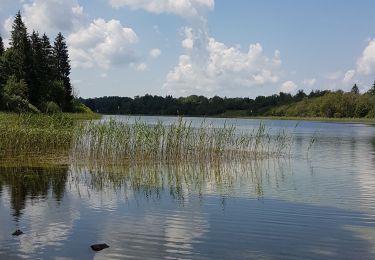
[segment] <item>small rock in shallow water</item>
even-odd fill
[[[103,243],[104,244],[96,244],[89,246],[93,249],[92,250],[96,251],[100,251],[106,248],[110,248],[109,247],[107,244]]]
[[[19,236],[23,234],[23,232],[21,230],[17,229],[13,234],[12,232],[12,236]]]

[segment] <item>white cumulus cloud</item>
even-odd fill
[[[364,75],[370,75],[371,73],[375,73],[375,39],[374,39],[370,41],[368,45],[364,50],[362,54],[362,55],[357,62],[357,72]]]
[[[135,58],[133,47],[138,41],[138,38],[135,32],[131,28],[123,27],[119,20],[111,20],[107,22],[103,19],[100,18],[93,21],[87,28],[83,28],[72,34],[68,38],[69,51],[73,67],[89,67],[98,66],[107,70],[112,65],[130,64]]]
[[[181,44],[183,48],[188,49],[192,49],[194,46],[194,40],[193,29],[188,27],[186,27],[184,31],[185,31],[185,38],[182,42]]]
[[[138,71],[145,71],[147,68],[147,64],[143,63],[140,63],[134,66],[134,68]]]
[[[287,81],[283,83],[280,89],[280,91],[286,93],[290,93],[296,90],[298,86],[292,81]]]
[[[160,49],[156,48],[154,48],[150,50],[149,55],[153,58],[155,59],[159,57],[161,54],[162,53]]]
[[[356,73],[356,71],[354,70],[348,70],[345,74],[344,76],[343,83],[351,83]]]
[[[23,4],[23,18],[28,28],[40,31],[41,33],[45,32],[48,34],[57,34],[57,32],[71,32],[76,29],[80,27],[84,19],[83,7],[79,5],[77,0],[35,0],[30,3]]]
[[[214,0],[109,0],[111,6],[118,8],[120,7],[127,6],[134,10],[141,9],[145,10],[149,12],[158,14],[163,13],[172,13],[184,17],[195,16],[200,15],[201,12],[207,10],[212,10],[214,7]]]
[[[316,79],[314,78],[310,79],[305,79],[302,81],[303,85],[311,87],[315,85],[316,83]]]
[[[186,54],[180,55],[178,64],[168,73],[163,88],[167,92],[171,94],[185,95],[200,92],[205,92],[208,94],[212,94],[224,91],[227,92],[237,88],[246,88],[268,84],[276,84],[279,80],[278,71],[281,64],[280,55],[279,51],[275,51],[273,57],[267,57],[263,52],[262,46],[258,43],[250,45],[248,51],[244,52],[238,47],[229,47],[209,36],[205,30],[195,30],[191,28],[186,28],[185,33],[186,38],[182,41],[186,43],[186,39],[191,39],[191,44],[184,44],[190,48],[185,48]]]

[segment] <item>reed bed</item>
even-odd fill
[[[67,156],[71,146],[72,138],[74,131],[74,123],[72,119],[63,114],[52,115],[18,114],[2,114],[0,123],[0,158],[31,157],[50,154],[58,156]]]
[[[98,122],[89,122],[76,127],[71,154],[74,161],[104,161],[108,163],[115,164],[150,161],[165,162],[179,162],[183,161],[196,162],[235,161],[240,161],[250,159],[262,159],[287,155],[290,151],[291,137],[284,131],[271,135],[269,130],[261,123],[258,128],[247,132],[238,132],[234,126],[224,124],[221,128],[216,128],[204,121],[199,127],[193,127],[191,123],[180,117],[176,122],[170,125],[165,125],[161,122],[151,125],[139,120],[134,122],[110,120]]]

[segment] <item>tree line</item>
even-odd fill
[[[12,26],[9,44],[9,48],[5,49],[3,41],[0,35],[0,110],[4,111],[25,112],[52,112],[61,111],[73,112],[81,107],[73,97],[73,89],[70,80],[71,67],[68,52],[68,48],[63,35],[60,32],[56,37],[52,46],[48,37],[45,33],[41,36],[36,30],[29,34],[26,26],[22,20],[21,12],[18,12],[15,17]]]
[[[224,98],[216,96],[209,98],[202,96],[193,95],[186,97],[175,98],[171,96],[166,97],[149,95],[141,96],[137,96],[133,98],[116,96],[84,99],[79,100],[93,111],[100,113],[107,114],[152,115],[178,115],[201,116],[213,116],[217,115],[230,116],[300,116],[323,117],[375,117],[375,82],[373,87],[366,93],[360,94],[356,84],[350,92],[339,91],[319,90],[311,91],[308,95],[301,89],[297,94],[293,95],[281,92],[270,96],[259,96],[254,99],[248,98]]]

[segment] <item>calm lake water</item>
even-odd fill
[[[159,165],[152,164],[129,167],[92,168],[84,165],[65,165],[50,167],[34,167],[0,168],[0,259],[125,259],[291,259],[375,259],[375,127],[361,124],[344,124],[296,121],[272,121],[261,121],[274,132],[284,129],[293,137],[290,156],[265,160],[233,163],[227,162],[217,165],[194,163]],[[185,118],[197,127],[205,120],[216,128],[225,124],[235,124],[238,131],[248,131],[259,126],[260,120]],[[176,121],[176,117],[116,117],[117,120],[144,120],[151,124],[161,120],[168,124]],[[111,247],[95,254],[89,246],[96,243],[106,243]],[[18,228],[25,233],[17,238],[10,235]]]

